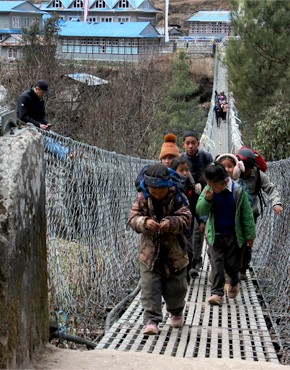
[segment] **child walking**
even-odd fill
[[[243,162],[245,170],[241,175],[241,179],[245,185],[248,189],[253,201],[252,208],[254,216],[255,222],[256,222],[260,214],[259,207],[258,208],[259,198],[262,202],[261,194],[261,190],[267,194],[269,198],[269,203],[271,203],[273,210],[275,214],[280,214],[283,210],[282,204],[281,200],[280,195],[274,183],[272,183],[267,175],[258,168],[257,168],[255,159],[256,155],[254,153],[251,149],[242,147],[237,153],[236,156],[239,160]],[[252,251],[250,247],[244,246],[243,251],[243,263],[241,269],[241,279],[244,280],[247,278],[246,273],[250,266]],[[262,203],[261,208],[262,210]]]
[[[199,198],[196,209],[200,216],[208,215],[205,231],[209,248],[209,255],[212,268],[212,277],[211,296],[208,300],[209,304],[215,305],[219,305],[223,303],[225,276],[224,271],[229,277],[229,284],[227,290],[228,297],[233,299],[238,295],[240,286],[239,272],[241,268],[242,258],[242,245],[246,243],[250,248],[256,235],[254,218],[248,198],[243,187],[235,183],[228,175],[223,165],[216,162],[206,167],[205,172],[205,176],[207,184]]]
[[[203,234],[204,232],[205,222],[203,219],[199,218],[196,212],[196,206],[198,198],[201,192],[201,184],[195,184],[192,176],[189,170],[188,164],[185,158],[181,157],[177,157],[172,160],[171,165],[171,170],[173,170],[178,174],[184,177],[185,179],[183,182],[183,191],[188,199],[189,203],[190,210],[192,214],[192,224],[186,235],[188,242],[188,254],[189,258],[188,273],[188,281],[190,280],[190,276],[196,276],[195,269],[191,268],[193,260],[193,247],[192,234],[193,226],[195,219],[196,219]]]
[[[134,231],[141,234],[140,254],[141,296],[141,302],[144,309],[144,334],[158,334],[159,330],[158,325],[162,320],[162,295],[165,301],[167,310],[170,314],[172,327],[181,327],[184,321],[183,312],[185,302],[184,300],[187,290],[187,268],[188,262],[187,245],[184,239],[184,234],[191,224],[191,215],[188,205],[184,206],[179,194],[170,177],[168,168],[160,163],[149,166],[144,175],[144,179],[141,185],[142,191],[138,193],[137,199],[132,207],[128,223]]]
[[[200,143],[197,132],[193,130],[183,132],[183,142],[182,142],[185,152],[181,153],[181,157],[185,158],[188,164],[190,172],[194,180],[195,184],[200,184],[203,189],[206,184],[203,175],[203,170],[208,164],[214,162],[211,154],[199,148]],[[202,264],[202,250],[203,246],[204,236],[196,219],[195,219],[193,223],[193,260],[191,265],[192,269],[192,275],[198,275]]]

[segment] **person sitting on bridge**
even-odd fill
[[[18,121],[26,123],[31,123],[35,126],[44,130],[49,130],[49,126],[48,122],[46,118],[45,110],[43,98],[47,94],[48,90],[48,83],[44,80],[39,80],[28,90],[22,93],[19,98],[17,104],[17,117]]]
[[[188,263],[187,244],[185,234],[190,225],[192,217],[188,203],[185,206],[180,194],[171,179],[168,168],[160,162],[149,166],[144,175],[143,186],[143,191],[139,192],[136,200],[132,207],[128,223],[135,232],[142,233],[140,249],[141,300],[144,311],[144,334],[158,334],[159,330],[158,325],[163,320],[162,309],[162,295],[165,301],[167,310],[170,314],[172,326],[176,328],[182,326],[184,319],[183,312],[187,290],[187,267]]]
[[[212,269],[212,277],[211,296],[208,300],[209,304],[216,305],[221,305],[223,302],[225,278],[225,271],[229,278],[229,284],[227,288],[227,294],[229,298],[234,299],[238,295],[240,286],[240,280],[239,275],[242,262],[242,246],[246,243],[250,248],[256,235],[254,218],[249,201],[244,188],[236,183],[230,178],[223,165],[216,162],[207,166],[205,170],[205,176],[207,184],[200,196],[197,204],[196,211],[201,216],[209,215],[208,219],[206,223],[206,234],[208,245],[210,261]]]

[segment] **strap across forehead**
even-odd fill
[[[158,188],[170,187],[173,186],[173,183],[171,179],[165,179],[156,177],[152,177],[145,174],[144,177],[144,181],[147,187],[148,186]]]

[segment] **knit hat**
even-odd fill
[[[251,168],[251,169],[255,167],[255,160],[256,156],[251,149],[242,147],[238,152],[236,155],[236,156],[239,160],[243,161],[244,165],[246,169]]]
[[[162,146],[159,158],[160,160],[164,158],[164,157],[168,155],[172,155],[174,157],[179,157],[180,155],[179,150],[176,144],[176,136],[173,134],[168,134],[164,136],[164,142]]]

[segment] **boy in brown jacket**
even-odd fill
[[[149,166],[144,175],[144,179],[141,184],[142,192],[139,193],[130,213],[129,223],[133,230],[142,234],[140,248],[141,301],[144,309],[144,334],[159,334],[158,324],[162,321],[162,295],[165,301],[167,310],[171,317],[171,323],[174,328],[182,326],[184,319],[183,315],[184,301],[187,290],[187,267],[188,263],[187,246],[184,234],[191,224],[191,215],[188,205],[183,205],[184,201],[170,178],[168,168],[160,163]]]

